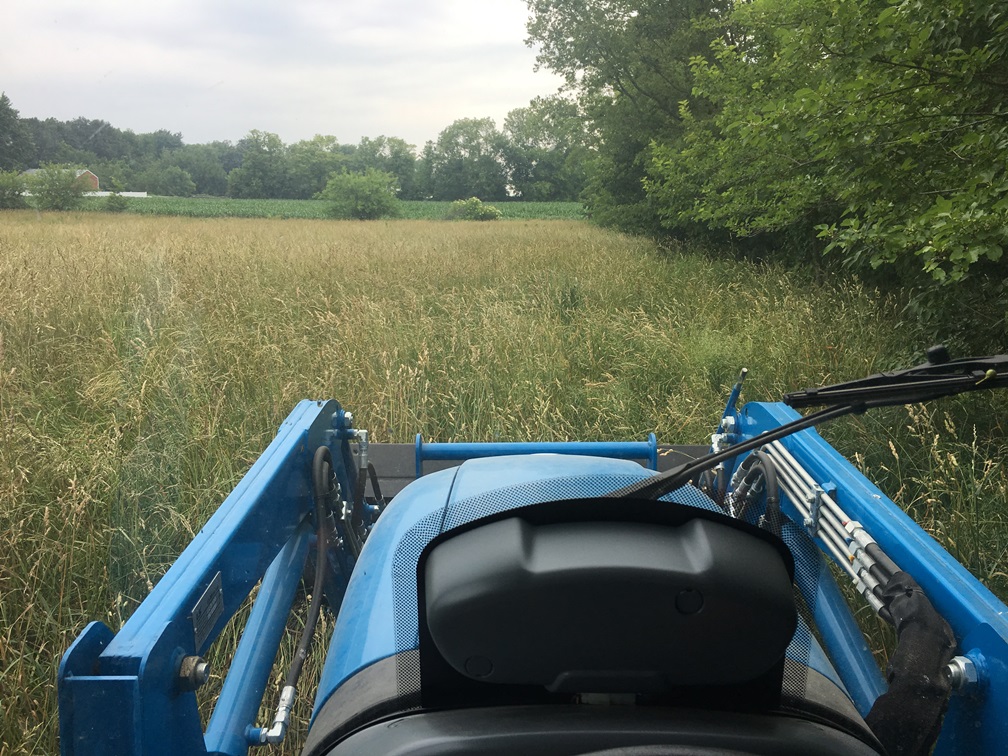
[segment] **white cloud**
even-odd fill
[[[560,80],[545,72],[534,73],[534,52],[524,46],[525,0],[504,0],[491,4],[446,0],[431,2],[376,0],[369,2],[306,0],[163,0],[157,3],[138,0],[6,0],[0,21],[8,33],[0,55],[0,70],[5,71],[2,87],[22,116],[106,119],[117,127],[141,132],[162,128],[181,133],[188,144],[223,139],[236,141],[253,128],[277,133],[288,143],[320,133],[335,134],[342,142],[355,142],[362,136],[395,135],[420,146],[457,118],[491,116],[501,125],[507,112],[557,88]]]

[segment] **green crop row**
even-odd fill
[[[152,196],[144,198],[126,198],[125,212],[143,215],[168,215],[190,217],[281,218],[326,219],[329,202],[318,200],[254,199],[237,199],[214,197],[173,197]],[[573,202],[533,202],[511,201],[495,204],[504,219],[576,219],[584,217],[583,205]],[[399,203],[402,218],[414,220],[438,220],[445,218],[451,202],[417,201],[404,201]],[[107,210],[107,198],[87,197],[82,208],[91,211]]]

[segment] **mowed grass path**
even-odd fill
[[[661,250],[650,242],[607,232],[580,221],[513,221],[479,224],[424,221],[354,222],[180,218],[17,212],[0,214],[0,701],[0,740],[11,753],[57,750],[55,676],[60,655],[88,621],[98,618],[117,629],[273,436],[288,411],[302,398],[338,398],[377,441],[409,441],[418,430],[431,440],[639,439],[654,430],[664,442],[705,442],[740,367],[749,367],[748,399],[774,399],[787,389],[858,376],[904,359],[920,335],[896,328],[897,305],[851,283],[819,286],[767,267],[711,260],[689,249]],[[934,508],[920,492],[929,467],[927,452],[912,473],[900,477],[890,458],[879,457],[875,467],[896,481],[908,506]],[[1005,474],[995,471],[975,485],[1003,507]],[[980,542],[977,572],[997,581],[997,554]],[[987,509],[964,513],[978,528],[994,517]],[[990,449],[980,448],[974,466],[990,460]],[[878,428],[857,425],[863,438],[878,435]],[[911,434],[892,449],[913,447]]]

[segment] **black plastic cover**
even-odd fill
[[[599,508],[566,502],[562,510],[541,505],[437,539],[421,559],[421,613],[436,651],[460,675],[478,682],[538,686],[555,693],[660,693],[687,686],[729,686],[747,683],[778,668],[797,624],[791,581],[793,566],[788,549],[763,532],[730,518],[665,502],[647,502],[652,512],[665,510],[657,522],[632,516],[636,508],[621,502],[631,521],[615,520],[611,510],[596,518]]]

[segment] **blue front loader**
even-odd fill
[[[274,440],[118,633],[92,621],[66,651],[58,672],[60,737],[62,754],[240,754],[282,738],[287,724],[255,722],[305,568],[322,567],[325,598],[337,618],[317,690],[299,692],[315,700],[305,753],[585,753],[677,743],[687,751],[881,753],[881,746],[864,720],[888,685],[852,614],[848,596],[859,592],[878,611],[877,564],[895,564],[915,579],[955,634],[952,695],[937,746],[937,753],[998,753],[1008,737],[1008,609],[811,428],[789,436],[760,452],[779,471],[780,502],[733,496],[749,464],[744,453],[719,470],[723,485],[706,491],[687,485],[651,503],[606,497],[658,474],[658,442],[535,445],[415,444],[416,479],[390,499],[360,497],[371,467],[367,437],[337,402],[302,401],[285,421]],[[207,680],[206,652],[257,584],[259,593],[205,730],[194,691]],[[751,403],[736,412],[731,401],[719,432],[725,445],[753,439],[800,416],[784,404]],[[313,457],[323,445],[331,457],[331,510],[320,524],[312,475]],[[853,591],[843,592],[834,576],[849,576]],[[424,475],[424,460],[439,460],[436,471]],[[317,557],[320,533],[327,558]]]

